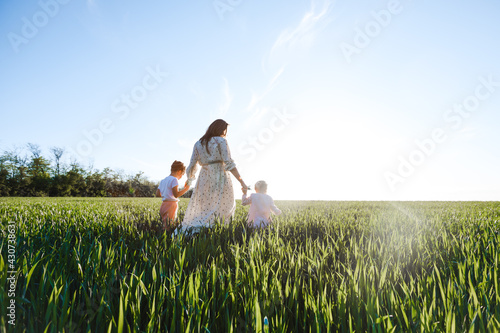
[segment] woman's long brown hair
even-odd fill
[[[209,126],[206,132],[200,139],[202,146],[206,146],[207,153],[209,153],[208,144],[209,140],[213,137],[222,135],[226,131],[229,124],[225,121],[221,119],[217,119]]]

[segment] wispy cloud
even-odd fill
[[[329,23],[335,19],[331,14],[333,8],[337,0],[311,0],[311,7],[304,15],[300,22],[295,26],[286,28],[280,33],[270,49],[269,53],[262,59],[262,69],[265,74],[271,72],[270,77],[264,91],[257,93],[253,93],[249,104],[247,107],[247,112],[256,113],[248,117],[246,123],[250,123],[258,117],[259,110],[255,110],[259,104],[276,86],[286,67],[292,60],[292,53],[310,48],[317,34],[326,27]],[[278,64],[276,70],[271,70],[274,64]]]
[[[329,0],[317,1],[313,0],[311,3],[311,9],[307,12],[305,14],[299,24],[295,27],[286,29],[281,32],[271,49],[269,56],[269,62],[274,57],[282,55],[278,54],[283,51],[288,51],[295,47],[310,47],[316,35],[328,25],[334,18],[330,14],[335,4],[336,0]]]
[[[282,66],[277,72],[269,81],[263,93],[259,94],[255,93],[252,94],[252,97],[250,103],[247,108],[249,110],[253,109],[269,92],[273,90],[276,85],[279,78],[284,71],[285,67],[286,66]]]

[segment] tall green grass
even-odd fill
[[[220,224],[195,238],[173,237],[157,231],[160,201],[153,199],[48,199],[8,198],[0,200],[0,220],[4,227],[12,220],[17,224],[17,326],[13,328],[7,324],[6,263],[6,236],[1,240],[0,278],[0,330],[62,332],[132,331],[137,332],[262,332],[495,332],[500,331],[499,253],[500,249],[500,203],[412,202],[276,202],[285,214],[275,219],[272,229],[257,231],[247,229],[244,224],[246,208],[238,205],[235,217],[229,225]],[[180,203],[180,218],[184,213],[187,200]],[[264,327],[264,317],[268,317],[269,325]]]

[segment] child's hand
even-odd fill
[[[245,185],[243,188],[242,186],[242,191],[245,196],[247,193],[247,188]]]
[[[185,188],[189,188],[190,186],[189,187],[189,183],[190,182],[186,181],[184,187]]]

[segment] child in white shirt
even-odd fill
[[[271,212],[277,215],[281,215],[281,210],[275,205],[273,200],[271,196],[267,195],[267,182],[260,180],[255,185],[255,189],[256,193],[254,193],[247,197],[247,189],[243,188],[244,193],[242,199],[242,205],[251,205],[249,211],[247,221],[248,225],[261,228],[268,226],[272,220],[271,217]]]
[[[187,181],[182,190],[179,190],[178,185],[179,185],[178,180],[184,175],[186,168],[182,162],[175,160],[171,167],[171,174],[160,182],[159,186],[156,193],[156,197],[162,197],[162,204],[160,208],[160,214],[166,230],[169,231],[173,230],[176,226],[174,222],[177,215],[179,197],[189,190],[189,185]]]

